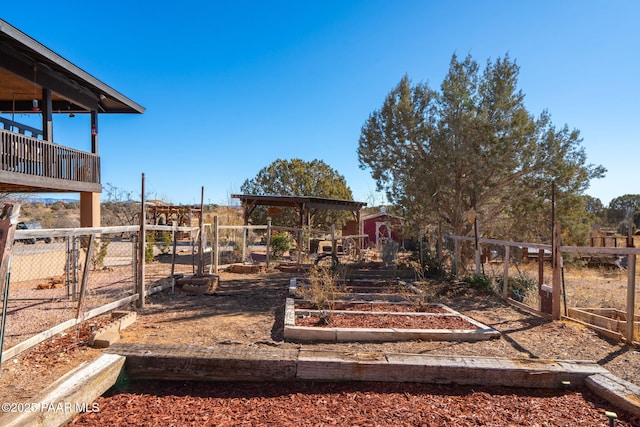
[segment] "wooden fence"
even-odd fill
[[[482,245],[489,245],[502,246],[504,250],[503,283],[502,296],[508,299],[507,288],[511,256],[510,252],[512,248],[532,248],[538,250],[539,254],[538,258],[539,268],[541,270],[545,252],[550,255],[552,272],[551,289],[551,316],[555,321],[565,317],[561,310],[563,255],[574,254],[580,256],[584,255],[609,256],[622,256],[627,258],[627,290],[626,313],[626,326],[624,337],[630,343],[635,341],[634,332],[635,304],[636,278],[636,258],[640,252],[640,248],[630,247],[599,247],[567,246],[561,245],[560,232],[560,224],[556,222],[554,226],[554,241],[551,245],[533,243],[508,241],[484,238],[477,239],[477,244],[474,250],[476,274],[480,274],[480,262],[482,250]],[[476,243],[475,237],[447,235],[446,237],[453,240],[455,246],[464,241]]]

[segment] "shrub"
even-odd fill
[[[447,273],[432,251],[426,250],[421,251],[413,251],[409,257],[400,268],[404,266],[413,270],[416,274],[416,279],[419,281],[423,281],[428,278],[436,278],[447,279],[448,277]]]
[[[527,295],[533,292],[536,292],[538,288],[538,284],[537,281],[529,277],[523,275],[517,278],[508,278],[508,288],[509,296],[513,299],[520,302],[524,302]]]
[[[415,312],[426,312],[434,301],[435,297],[435,293],[432,286],[432,282],[428,281],[421,281],[423,280],[413,283],[413,286],[409,288],[399,283],[397,287],[396,292],[402,296],[404,300],[405,300],[411,304]]]
[[[271,254],[274,259],[280,259],[285,253],[291,249],[292,244],[290,235],[287,233],[281,232],[271,236],[270,243],[271,250]]]
[[[110,240],[108,239],[101,239],[99,240],[94,240],[92,255],[91,260],[91,265],[93,270],[104,269],[104,262],[107,254],[107,250]]]
[[[474,289],[485,292],[493,292],[494,291],[492,280],[488,277],[484,275],[480,274],[473,274],[463,278],[462,281],[470,285]]]
[[[154,244],[156,240],[155,236],[155,232],[147,232],[146,240],[145,255],[145,262],[149,263],[153,262],[154,258]]]
[[[321,311],[320,317],[320,321],[325,324],[330,324],[335,300],[342,298],[344,291],[337,284],[337,273],[329,268],[319,266],[315,266],[310,270],[309,277],[309,285],[300,288],[299,295],[311,303],[316,309]]]

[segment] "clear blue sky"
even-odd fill
[[[245,179],[253,178],[260,169],[279,158],[322,159],[346,178],[356,201],[382,202],[368,171],[358,168],[357,149],[361,126],[406,72],[414,82],[426,81],[438,89],[454,52],[463,57],[470,53],[480,64],[508,53],[521,67],[519,84],[529,111],[537,115],[547,108],[555,125],[580,129],[589,162],[607,167],[605,179],[593,181],[587,193],[607,203],[616,196],[640,193],[638,147],[640,115],[640,2],[634,0],[442,1],[214,1],[156,2],[111,0],[104,2],[34,0],[2,3],[2,18],[146,108],[144,115],[100,115],[100,152],[102,159],[102,181],[140,195],[140,175],[144,172],[149,195],[175,203],[199,203],[201,186],[205,186],[205,203],[228,204],[230,194],[238,192]],[[89,150],[89,117],[54,116],[54,138],[61,144]]]

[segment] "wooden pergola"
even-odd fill
[[[240,200],[242,205],[243,211],[244,224],[248,225],[249,218],[257,206],[284,207],[290,207],[295,209],[299,215],[299,224],[301,228],[310,224],[310,217],[313,212],[319,210],[339,210],[352,212],[357,223],[360,225],[361,209],[368,204],[361,202],[337,199],[306,196],[255,195],[239,194],[232,194],[231,197]]]

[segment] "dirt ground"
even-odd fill
[[[501,332],[501,339],[469,343],[461,342],[434,342],[418,341],[387,343],[293,343],[283,342],[284,306],[289,280],[295,274],[271,271],[263,274],[243,274],[221,273],[218,290],[212,295],[189,295],[178,290],[173,293],[166,291],[150,296],[144,309],[138,310],[138,320],[122,332],[121,341],[128,342],[186,344],[202,346],[274,347],[292,349],[305,348],[363,352],[372,351],[403,353],[578,360],[593,360],[623,379],[640,385],[640,354],[635,348],[605,339],[583,326],[570,322],[554,322],[545,320],[510,306],[495,295],[476,292],[461,284],[442,284],[436,293],[440,302]],[[0,380],[0,402],[18,402],[31,401],[37,393],[64,373],[82,362],[96,357],[102,351],[87,347],[87,336],[75,329],[60,337],[54,338],[11,360],[3,361]]]

